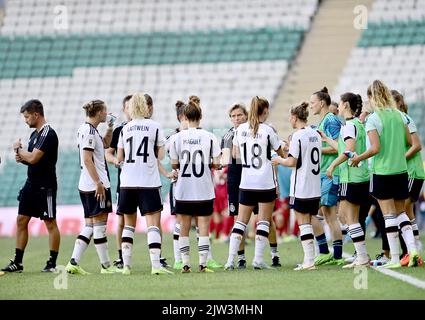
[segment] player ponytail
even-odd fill
[[[104,102],[101,100],[92,100],[84,105],[83,108],[85,110],[86,114],[86,116],[90,118],[95,117],[98,112],[103,110],[106,106],[105,102]]]
[[[323,87],[321,90],[314,93],[313,94],[317,96],[320,101],[324,101],[327,107],[329,107],[331,104],[331,98],[328,92],[328,91],[327,87]]]
[[[148,104],[145,97],[144,93],[137,93],[132,96],[132,97],[129,102],[129,112],[132,119],[148,118],[150,117],[150,113]]]
[[[343,103],[347,102],[353,115],[356,117],[358,117],[362,111],[362,107],[363,105],[361,96],[358,94],[356,94],[349,92],[343,94],[340,98]]]
[[[394,100],[398,109],[404,113],[408,114],[408,105],[405,103],[404,98],[402,94],[396,90],[391,90],[391,93]]]
[[[269,103],[265,98],[261,98],[257,96],[255,96],[252,100],[250,109],[248,115],[249,128],[252,129],[253,136],[256,136],[260,124],[259,117],[263,114],[264,110],[269,108]]]
[[[300,121],[307,122],[307,121],[309,114],[308,108],[309,104],[306,102],[302,102],[301,104],[296,106],[292,107],[290,111],[292,116],[293,115],[296,116]]]
[[[188,105],[184,108],[184,113],[183,113],[188,120],[193,122],[198,121],[200,121],[202,117],[202,111],[200,105],[200,99],[196,96],[191,96],[189,99]]]
[[[374,80],[372,84],[368,86],[367,92],[368,98],[372,107],[376,110],[387,108],[396,108],[395,102],[388,88],[382,81],[378,80]]]

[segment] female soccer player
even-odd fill
[[[370,102],[375,112],[368,117],[366,124],[366,129],[371,145],[365,152],[352,158],[352,166],[358,166],[359,162],[367,159],[373,156],[372,171],[373,175],[372,182],[372,195],[377,199],[384,216],[386,231],[390,248],[391,261],[384,265],[385,268],[401,268],[399,254],[398,233],[399,227],[405,239],[409,254],[409,266],[417,266],[419,258],[410,220],[405,212],[405,202],[408,197],[408,180],[406,156],[406,144],[411,145],[411,138],[407,124],[407,120],[396,108],[395,103],[387,86],[379,80],[375,80],[368,88],[367,93]]]
[[[280,164],[292,168],[290,191],[290,206],[295,212],[300,230],[300,236],[304,254],[304,261],[295,267],[295,271],[315,269],[314,254],[315,253],[313,228],[311,224],[311,216],[318,213],[321,195],[321,188],[320,167],[322,140],[318,132],[307,125],[308,113],[308,103],[304,102],[302,104],[291,108],[290,115],[290,122],[293,128],[297,130],[292,136],[290,144],[288,157],[285,160],[280,157],[276,157],[272,159],[274,165]]]
[[[320,224],[315,223],[316,217],[312,224],[320,228],[320,233],[317,229],[316,239],[319,245],[320,254],[315,261],[316,265],[327,264],[341,265],[345,263],[342,257],[342,234],[340,225],[337,219],[337,208],[339,184],[339,172],[336,170],[331,181],[326,175],[326,171],[331,163],[337,158],[337,150],[330,146],[324,141],[322,146],[321,173],[321,191],[322,193],[320,207],[324,217],[330,229],[333,242],[333,256],[328,249],[325,234]],[[319,131],[323,132],[334,140],[338,139],[341,128],[341,123],[337,116],[330,112],[329,107],[331,104],[331,99],[326,86],[323,89],[314,93],[310,99],[310,107],[314,115],[320,115],[321,120],[318,127]]]
[[[199,230],[198,248],[199,250],[199,272],[214,272],[207,267],[207,259],[210,248],[209,232],[208,232],[211,216],[213,212],[214,192],[214,187],[212,177],[211,168],[220,168],[220,149],[217,140],[213,134],[199,127],[200,121],[202,117],[202,111],[200,106],[198,97],[192,96],[188,104],[184,109],[184,115],[188,121],[188,129],[181,131],[175,135],[174,139],[170,147],[170,156],[173,169],[180,169],[174,194],[175,202],[175,211],[180,220],[180,230],[179,241],[183,264],[182,273],[186,273],[191,272],[190,255],[189,233],[191,226],[192,217],[197,217],[197,223]]]
[[[129,107],[130,116],[132,120],[125,125],[121,131],[118,143],[118,160],[122,165],[120,193],[118,208],[119,213],[124,214],[125,225],[122,235],[122,251],[124,266],[122,273],[126,275],[131,274],[132,260],[132,248],[137,216],[137,208],[139,208],[141,215],[145,216],[148,228],[147,239],[152,267],[151,274],[168,274],[172,273],[162,266],[160,262],[161,241],[160,226],[160,219],[163,206],[160,192],[161,184],[158,167],[158,161],[164,158],[164,138],[161,126],[150,118],[152,110],[149,106],[143,93],[137,93],[130,98]]]
[[[242,174],[239,188],[240,192],[239,199],[239,210],[237,218],[232,231],[229,247],[229,254],[225,269],[234,269],[234,260],[241,242],[254,207],[258,204],[259,208],[258,218],[255,242],[255,254],[252,265],[256,269],[265,269],[270,267],[265,264],[263,257],[263,251],[268,242],[270,223],[276,197],[276,183],[273,168],[271,164],[271,149],[275,150],[279,155],[283,156],[283,152],[281,148],[279,139],[273,128],[263,122],[267,120],[269,113],[269,104],[266,99],[255,96],[251,102],[251,107],[248,116],[248,122],[240,124],[235,133],[233,141],[233,154],[242,161]]]
[[[182,258],[181,258],[179,242],[180,228],[180,220],[178,215],[176,215],[175,208],[175,202],[174,193],[175,187],[177,180],[173,179],[170,184],[169,198],[170,208],[171,215],[174,215],[176,219],[173,234],[173,244],[174,260],[173,269],[181,270],[183,266]],[[165,149],[169,155],[170,145],[172,145],[176,134],[183,130],[187,129],[188,124],[186,119],[184,115],[184,111],[186,104],[180,100],[176,102],[175,107],[176,114],[179,125],[171,135],[166,137]]]
[[[406,201],[406,205],[405,210],[411,222],[416,244],[418,251],[421,251],[422,245],[419,236],[419,232],[414,213],[414,204],[418,201],[425,177],[424,167],[422,161],[421,153],[422,147],[415,123],[412,118],[408,114],[408,107],[404,101],[404,97],[397,90],[391,90],[391,93],[396,103],[397,107],[403,114],[407,118],[409,131],[412,139],[412,146],[407,145],[405,155],[407,160],[409,183],[409,197]],[[407,253],[401,260],[401,265],[408,265],[409,260],[409,256]],[[417,263],[422,264],[421,258],[419,258]]]
[[[343,126],[337,142],[323,134],[321,139],[338,150],[338,156],[330,165],[326,172],[329,179],[333,179],[333,173],[338,166],[340,177],[340,193],[339,198],[340,200],[339,211],[344,217],[347,222],[350,236],[353,241],[357,257],[352,263],[343,266],[343,268],[351,268],[361,265],[369,265],[369,258],[366,250],[365,241],[365,234],[359,222],[360,205],[368,199],[369,195],[369,183],[370,177],[367,162],[358,167],[350,167],[348,159],[350,155],[357,154],[362,154],[366,149],[366,132],[364,126],[358,118],[362,109],[362,99],[360,95],[347,92],[342,95],[338,108],[339,114],[343,116],[346,122]]]
[[[115,272],[116,268],[110,265],[106,233],[108,213],[112,211],[112,204],[109,178],[105,158],[105,148],[109,146],[112,136],[112,123],[108,124],[108,128],[105,137],[102,138],[97,130],[98,125],[106,121],[107,113],[107,108],[104,102],[100,100],[93,100],[82,107],[86,113],[87,118],[85,123],[81,125],[78,131],[78,143],[81,169],[81,173],[78,187],[84,210],[85,226],[77,238],[70,262],[66,266],[67,272],[74,274],[88,274],[79,266],[79,262],[93,235],[95,245],[101,264],[101,273],[109,274]]]

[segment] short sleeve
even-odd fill
[[[414,122],[411,118],[410,116],[406,115],[405,116],[405,117],[407,121],[407,125],[410,133],[412,134],[417,132],[417,128]]]
[[[228,148],[228,149],[232,149],[234,134],[233,130],[231,129],[224,135],[221,141],[221,149]]]
[[[218,141],[214,134],[212,136],[212,154],[213,158],[220,156],[221,152],[221,150],[219,146]]]
[[[341,123],[336,116],[333,116],[328,118],[324,125],[324,131],[327,136],[333,138],[331,139],[336,140],[339,136],[341,129],[342,124]]]
[[[34,148],[38,149],[46,153],[50,151],[56,147],[58,143],[57,138],[57,137],[54,133],[49,127],[45,127],[40,135],[40,137],[37,142]]]
[[[288,156],[298,159],[299,157],[300,147],[299,149],[300,141],[298,135],[296,135],[294,134],[290,143]]]
[[[269,135],[270,142],[273,150],[278,150],[281,146],[279,138],[276,132],[272,129],[271,128]]]
[[[170,141],[169,151],[169,155],[172,160],[176,160],[179,159],[178,155],[177,148],[176,144],[178,139],[176,137]]]
[[[95,132],[91,130],[87,130],[84,134],[82,138],[81,144],[81,148],[84,150],[88,150],[92,151],[95,150],[96,142],[95,136]]]
[[[379,118],[376,113],[373,113],[367,118],[365,126],[366,132],[372,131],[373,130],[377,130],[380,135],[382,131],[382,124]]]
[[[238,140],[238,130],[236,130],[232,140],[232,142],[234,146],[238,146],[239,145]]]
[[[345,141],[351,138],[352,139],[356,139],[357,134],[355,125],[351,123],[347,123],[344,127],[343,125],[341,132],[343,140]]]
[[[164,146],[165,144],[165,138],[164,133],[160,125],[157,130],[157,135],[156,146],[161,147],[159,146]]]
[[[119,133],[118,143],[117,144],[117,148],[124,149],[123,133],[122,130]]]
[[[123,126],[118,126],[120,127],[115,128],[113,132],[112,139],[110,144],[110,148],[114,148],[116,150],[118,146],[118,142],[120,135],[121,129],[122,131]]]

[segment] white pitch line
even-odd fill
[[[373,269],[388,276],[392,277],[412,285],[418,288],[425,290],[425,281],[421,280],[418,279],[408,275],[393,271],[393,270],[382,268],[371,268]]]
[[[384,274],[391,277],[402,281],[421,289],[425,290],[425,281],[418,279],[408,275],[404,274],[388,269],[373,267],[371,269]],[[344,258],[351,257],[351,255],[345,252],[344,251],[343,256]]]

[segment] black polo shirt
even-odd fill
[[[38,162],[34,164],[28,164],[27,181],[34,185],[53,188],[57,188],[56,165],[58,154],[58,138],[56,133],[47,123],[38,131],[36,130],[31,134],[28,146],[28,152],[32,152],[35,148],[45,152]]]

